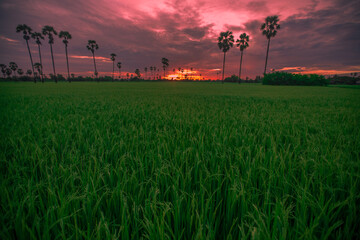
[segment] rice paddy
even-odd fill
[[[172,82],[161,83],[124,83],[0,83],[0,154],[1,228],[0,239],[359,239],[360,192],[360,89],[324,87],[292,87],[251,84],[191,83]]]

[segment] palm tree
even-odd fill
[[[269,48],[270,44],[270,40],[271,38],[276,36],[277,32],[280,28],[280,26],[278,23],[279,21],[278,16],[274,15],[276,16],[269,16],[265,19],[265,23],[263,23],[260,29],[262,30],[262,33],[268,40],[267,50],[266,57],[265,65],[264,74],[266,74],[267,63],[268,59]]]
[[[42,65],[39,63],[35,63],[34,66],[34,67],[38,72],[40,77],[41,75]],[[41,81],[42,81],[43,84],[44,80],[43,77]]]
[[[150,78],[151,80],[153,72],[153,67],[151,65],[150,68],[151,73],[150,76],[151,74]]]
[[[65,45],[66,60],[67,64],[68,79],[70,83],[70,75],[69,68],[68,53],[67,48],[69,40],[68,42],[68,40],[72,39],[72,37],[70,33],[66,31],[60,31],[59,36],[59,38],[63,38],[63,42]]]
[[[119,62],[118,61],[117,66],[119,70],[119,79],[121,79],[121,69],[122,65],[121,67],[121,62]]]
[[[140,71],[141,70],[137,69],[136,68],[135,73],[139,79],[141,76]]]
[[[115,53],[111,53],[110,56],[111,56],[110,60],[111,59],[113,63],[113,81],[114,79],[114,66],[116,65],[114,65],[116,54]]]
[[[31,71],[33,70],[28,69],[26,73],[29,77],[31,76],[33,72]]]
[[[25,39],[27,46],[30,58],[31,64],[33,71],[34,72],[33,62],[30,49],[29,46],[28,40],[29,41],[32,30],[30,27],[25,24],[19,24],[16,28],[16,32],[22,32],[23,34],[23,38]]]
[[[6,68],[6,71],[5,72],[8,78],[9,78],[12,73],[12,70],[10,68]]]
[[[6,70],[7,66],[4,64],[0,64],[1,71],[3,75],[4,79],[6,76]]]
[[[19,68],[18,70],[17,68],[17,72],[21,77],[24,73],[24,71],[23,70]]]
[[[147,74],[148,68],[146,67],[144,68],[145,74],[145,79],[147,79]]]
[[[41,66],[43,67],[42,62],[41,51],[40,45],[42,45],[41,40],[39,39],[44,39],[43,35],[42,34],[38,32],[35,32],[31,34],[31,37],[36,40],[36,43],[38,46],[39,57]],[[43,68],[41,70],[41,75],[43,78]]]
[[[16,70],[18,69],[18,65],[14,62],[10,62],[9,65],[9,67],[14,73],[16,79]]]
[[[226,52],[230,50],[231,47],[233,47],[234,37],[231,31],[227,31],[225,32],[221,32],[219,37],[218,38],[218,45],[219,49],[223,51],[224,53],[223,66],[222,79],[222,83],[224,83],[225,62],[225,60]]]
[[[46,25],[48,26],[44,26],[42,30],[42,34],[45,36],[48,36],[49,41],[48,42],[50,46],[51,52],[52,61],[53,69],[53,74],[54,76],[56,84],[57,82],[56,73],[55,69],[55,65],[54,61],[52,45],[54,44],[54,39],[53,35],[57,35],[57,33],[53,27]]]
[[[95,40],[88,40],[87,49],[91,51],[92,52],[94,65],[95,73],[94,71],[96,78],[98,75],[98,73],[96,68],[95,55],[95,49],[96,51],[99,47]]]
[[[239,75],[239,84],[241,81],[241,71],[242,67],[243,51],[249,46],[248,41],[249,43],[249,37],[246,33],[242,33],[239,37],[236,42],[238,47],[240,48],[241,56],[240,60]]]
[[[164,79],[165,77],[165,73],[166,69],[169,65],[169,60],[166,58],[162,58],[161,63],[162,61],[164,73]]]

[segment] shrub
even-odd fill
[[[325,79],[325,77],[320,75],[314,74],[308,75],[296,74],[284,72],[274,72],[269,74],[265,74],[264,78],[263,79],[263,84],[266,85],[294,85],[315,86],[325,86],[329,84],[329,80]]]
[[[239,82],[239,77],[235,75],[230,76],[232,77],[228,77],[223,80],[226,82]]]

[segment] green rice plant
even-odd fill
[[[182,83],[171,82],[67,83],[35,85],[31,83],[2,82],[0,86],[0,203],[1,239],[359,239],[360,167],[360,104],[359,89],[308,87],[269,86],[252,84]]]

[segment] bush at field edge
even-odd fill
[[[326,86],[329,84],[329,80],[324,77],[325,76],[314,74],[306,75],[296,74],[284,72],[272,72],[274,73],[265,74],[264,78],[263,79],[263,84],[266,85],[293,85],[314,86]]]

